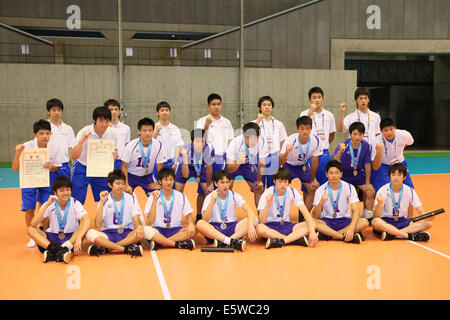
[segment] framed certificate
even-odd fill
[[[24,149],[20,157],[19,177],[20,183],[20,188],[29,188],[50,187],[50,170],[43,168],[44,164],[49,161],[49,148],[37,148],[35,149]]]
[[[106,177],[114,168],[114,159],[113,155],[114,147],[114,140],[104,140],[88,139],[87,160],[87,164],[86,177]]]

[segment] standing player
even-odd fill
[[[306,194],[304,191],[304,201],[307,208],[311,211],[315,191],[320,185],[315,177],[318,169],[319,157],[322,153],[320,141],[316,135],[311,134],[312,126],[312,119],[306,116],[302,116],[296,120],[296,124],[298,132],[289,136],[284,143],[280,155],[280,164],[289,170],[292,179],[299,178],[306,190]],[[299,213],[299,221],[303,220],[300,211]],[[310,166],[307,161],[312,157]]]
[[[310,103],[310,108],[302,112],[299,116],[307,116],[313,119],[312,134],[316,135],[320,140],[323,153],[319,158],[318,171],[317,169],[316,178],[320,185],[327,181],[325,168],[330,159],[329,147],[331,142],[333,141],[336,129],[334,115],[329,111],[322,108],[324,96],[323,90],[319,87],[313,87],[308,91],[308,96]]]
[[[343,168],[342,164],[336,160],[331,160],[326,166],[328,182],[320,186],[315,195],[314,202],[313,215],[316,220],[316,230],[319,231],[319,240],[325,240],[334,239],[359,244],[363,239],[361,231],[367,227],[370,223],[364,218],[360,218],[358,206],[359,200],[354,186],[342,180]],[[351,213],[349,206],[351,206]]]
[[[12,164],[12,169],[15,171],[19,170],[20,164],[20,158],[24,150],[26,149],[49,148],[49,161],[44,164],[43,167],[49,170],[50,185],[52,185],[57,173],[62,165],[63,158],[62,149],[54,143],[49,142],[51,134],[51,127],[50,122],[43,120],[39,120],[33,124],[33,135],[35,139],[16,146],[15,149],[15,155]],[[30,227],[34,214],[35,210],[39,210],[40,206],[47,200],[52,193],[51,187],[44,187],[40,188],[21,188],[22,201],[21,210],[25,212],[25,216],[26,228]],[[29,248],[36,246],[35,240],[31,239],[27,245]]]
[[[268,156],[267,145],[264,138],[260,137],[260,126],[253,122],[249,122],[243,126],[243,134],[234,138],[230,143],[226,151],[227,163],[227,170],[230,174],[232,182],[229,189],[232,189],[234,181],[237,176],[242,175],[254,194],[255,205],[257,205],[264,188],[262,181],[262,173],[264,169],[266,157]]]
[[[72,194],[74,198],[84,204],[86,198],[87,188],[90,183],[91,186],[95,203],[100,200],[99,193],[108,189],[107,181],[107,177],[87,177],[86,175],[88,139],[103,140],[114,140],[115,149],[113,153],[114,162],[119,158],[117,147],[119,143],[119,139],[114,129],[110,128],[111,118],[111,111],[106,107],[96,107],[93,112],[93,117],[94,123],[83,128],[79,131],[76,137],[75,143],[71,151],[71,157],[74,162],[72,170],[72,176],[73,188]]]
[[[74,143],[75,137],[72,127],[62,121],[61,119],[64,107],[62,102],[58,99],[54,98],[47,101],[47,106],[46,106],[49,117],[48,121],[50,122],[51,126],[51,132],[50,143],[54,140],[57,145],[63,150],[63,164],[55,175],[58,176],[63,175],[69,178],[71,177],[70,162],[70,153],[71,147]]]
[[[241,239],[247,235],[252,242],[256,241],[257,235],[254,224],[257,220],[256,215],[241,196],[237,193],[229,190],[230,182],[230,174],[224,170],[220,170],[215,173],[214,179],[217,190],[208,195],[205,200],[202,210],[202,219],[197,222],[197,230],[204,235],[208,242],[214,242],[214,247],[232,247],[238,250],[245,251],[246,241]],[[247,213],[247,217],[238,222],[236,219],[235,207],[240,207]]]
[[[262,178],[263,187],[267,185],[267,187],[273,186],[272,175],[278,171],[279,167],[279,153],[282,145],[287,136],[287,134],[283,123],[275,119],[272,115],[273,109],[275,106],[273,99],[269,96],[264,96],[258,99],[258,105],[259,113],[255,121],[260,127],[261,136],[266,140],[269,155],[266,159],[266,164]]]
[[[120,104],[117,100],[111,99],[105,102],[104,105],[106,107],[111,111],[111,127],[116,131],[119,141],[117,146],[119,157],[114,164],[114,168],[121,168],[121,161],[124,150],[126,145],[130,140],[131,135],[129,126],[119,121],[119,117],[121,112]]]
[[[226,118],[221,115],[222,107],[222,98],[217,93],[213,93],[208,96],[208,104],[209,114],[199,119],[196,124],[196,128],[204,129],[207,134],[207,142],[213,146],[215,150],[215,162],[213,166],[213,174],[218,170],[225,169],[226,161],[226,154],[225,156],[226,149],[230,141],[235,136],[231,122]]]
[[[315,223],[309,212],[304,204],[298,191],[289,186],[291,179],[289,170],[285,168],[280,168],[277,173],[273,175],[274,186],[267,189],[263,194],[258,205],[260,224],[257,225],[257,234],[261,237],[267,239],[266,245],[266,249],[285,246],[283,245],[292,244],[306,246],[310,243],[313,247],[319,242],[315,230]],[[289,213],[292,202],[299,209],[305,218],[305,222],[295,223],[290,222]],[[309,234],[309,242],[307,237]]]
[[[371,156],[372,152],[371,147],[363,138],[365,130],[364,125],[359,122],[355,122],[350,125],[349,131],[351,138],[345,140],[336,147],[333,155],[333,159],[340,161],[343,166],[343,173],[342,180],[352,184],[357,190],[361,190],[364,194],[364,209],[363,216],[368,219],[373,218],[373,208],[375,195],[375,191],[373,187],[370,183],[371,171]]]
[[[340,112],[338,120],[338,125],[337,127],[338,131],[344,133],[350,126],[354,122],[360,122],[364,124],[365,130],[364,139],[372,145],[376,136],[380,135],[380,127],[379,127],[381,119],[378,113],[369,110],[370,92],[368,88],[360,87],[355,92],[354,97],[357,107],[355,111],[349,114],[344,118],[346,107],[346,103],[340,103]]]
[[[390,166],[389,171],[390,183],[386,184],[379,189],[377,193],[377,197],[375,201],[375,217],[372,222],[374,233],[381,233],[381,240],[391,240],[397,238],[406,239],[416,241],[429,241],[431,237],[429,233],[423,231],[431,228],[432,223],[428,220],[424,220],[416,222],[412,222],[408,213],[410,204],[414,207],[420,215],[425,214],[418,196],[414,189],[403,183],[407,175],[407,170],[405,166],[399,162]]]
[[[163,168],[166,160],[166,154],[163,146],[161,142],[153,138],[154,121],[149,118],[144,118],[138,121],[138,131],[140,137],[133,140],[127,144],[122,159],[121,168],[126,177],[126,192],[132,193],[137,186],[140,186],[148,196],[153,190],[160,189],[160,185],[154,177],[153,169],[156,165],[159,171]]]

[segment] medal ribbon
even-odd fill
[[[392,182],[390,185],[390,194],[393,206],[393,212],[394,216],[398,216],[399,214],[400,205],[403,194],[403,184],[402,184],[398,200],[397,204],[395,201],[395,197],[394,192],[392,186]]]
[[[151,140],[147,151],[147,155],[145,157],[144,150],[141,138],[139,138],[139,146],[142,159],[142,163],[145,169],[146,167],[147,169],[149,163],[151,150],[152,146],[152,140]]]
[[[120,227],[123,223],[124,207],[125,204],[124,193],[122,193],[121,204],[121,210],[119,211],[117,207],[115,199],[114,199],[111,194],[111,199],[113,203],[114,207],[114,211],[113,224],[120,225]]]
[[[227,209],[229,197],[229,192],[227,192],[227,195],[225,201],[224,207],[222,207],[221,200],[219,196],[218,197],[217,201],[216,201],[219,208],[220,213],[222,222],[224,222],[228,221],[227,216]]]
[[[360,142],[358,149],[356,159],[354,155],[354,150],[351,141],[349,141],[348,145],[350,149],[350,152],[352,165],[356,171],[358,164],[362,147],[362,142]]]
[[[163,206],[164,214],[165,220],[164,218],[164,223],[170,223],[171,219],[171,215],[174,205],[175,195],[173,190],[172,188],[171,201],[169,209],[168,211],[165,199],[161,190],[160,194],[160,198],[162,197],[161,201]]]
[[[245,142],[245,136],[242,142],[242,143],[244,146],[245,152],[249,160],[249,164],[253,166],[255,169],[256,171],[256,166],[255,159],[258,157],[251,157],[249,150]]]
[[[309,152],[311,141],[311,135],[308,140],[306,148],[306,152],[304,154],[303,152],[303,148],[301,143],[299,137],[297,137],[298,143],[298,147],[300,154],[301,158],[305,165],[306,165],[307,161],[306,158]]]
[[[279,214],[277,216],[282,218],[283,220],[287,195],[287,188],[285,191],[283,197],[283,204],[281,207],[279,201],[278,196],[275,190],[275,188],[274,186],[273,193]]]
[[[342,189],[342,182],[341,180],[339,187],[337,195],[336,200],[334,200],[331,189],[330,185],[328,184],[327,188],[329,196],[329,199],[332,205],[334,212],[334,213],[339,212],[338,208],[338,204],[340,197]]]
[[[69,198],[64,211],[64,216],[62,219],[61,214],[61,209],[59,204],[57,200],[55,204],[55,205],[58,223],[59,225],[59,232],[62,233],[63,233],[67,222],[67,219],[70,206],[70,198]]]
[[[200,159],[198,163],[196,165],[195,157],[195,153],[192,145],[192,162],[195,170],[197,174],[197,177],[199,177],[201,172],[201,168],[203,160],[203,149],[202,152],[200,154]]]

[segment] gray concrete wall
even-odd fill
[[[76,132],[91,121],[92,109],[110,98],[118,98],[118,73],[115,66],[101,65],[0,64],[0,110],[6,120],[4,125],[0,127],[0,161],[11,161],[15,145],[31,139],[33,122],[41,118],[47,118],[45,106],[47,100],[56,97],[63,101],[65,108],[63,120],[72,126]],[[168,101],[172,107],[172,121],[187,133],[194,127],[194,121],[208,113],[206,98],[210,93],[216,92],[223,97],[223,115],[231,121],[235,129],[239,128],[239,68],[212,67],[208,68],[200,67],[126,66],[124,74],[124,107],[128,116],[125,121],[132,128],[132,137],[137,137],[137,121],[145,115],[157,120],[155,108],[157,103],[163,100]],[[285,124],[288,134],[295,133],[295,121],[301,111],[309,107],[307,92],[313,86],[321,86],[325,92],[325,108],[332,111],[337,118],[339,102],[346,101],[348,106],[353,105],[352,98],[356,85],[356,71],[351,71],[247,68],[245,72],[244,123],[256,119],[258,98],[263,95],[271,95],[275,102],[274,116]],[[331,148],[345,137],[338,134]]]

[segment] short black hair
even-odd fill
[[[311,88],[308,92],[308,98],[311,99],[311,95],[314,93],[320,93],[324,98],[324,93],[322,88],[318,87],[315,87]]]
[[[385,118],[380,121],[380,130],[382,130],[386,127],[390,127],[391,126],[395,127],[395,123],[393,119],[389,118]]]
[[[215,93],[213,93],[209,95],[207,99],[208,103],[208,105],[210,104],[212,100],[218,99],[218,100],[222,101],[222,99],[220,95]]]
[[[33,133],[37,134],[39,130],[46,130],[51,131],[51,125],[49,121],[42,119],[40,119],[40,120],[34,123],[33,126]]]
[[[229,172],[225,170],[219,170],[214,173],[214,180],[216,183],[221,180],[225,177],[229,180],[231,180]]]
[[[98,118],[106,119],[111,121],[112,119],[111,111],[110,111],[108,107],[102,106],[95,108],[93,112],[93,117],[92,115],[95,124]]]
[[[273,99],[269,96],[263,96],[259,98],[258,103],[258,109],[260,109],[263,102],[266,101],[270,101],[273,109],[275,106]]]
[[[158,180],[161,181],[165,178],[171,176],[175,179],[175,171],[170,167],[165,167],[167,168],[162,168],[158,173]]]
[[[243,125],[243,132],[244,136],[255,135],[259,137],[260,135],[260,129],[259,125],[254,122],[249,122]]]
[[[206,140],[206,132],[205,130],[200,128],[196,128],[191,131],[191,142],[193,142],[195,138],[201,138]]]
[[[279,168],[277,172],[276,173],[272,175],[273,182],[275,182],[275,180],[288,180],[289,182],[290,183],[292,179],[291,178],[290,171],[286,168]]]
[[[156,111],[159,112],[160,109],[163,108],[169,108],[167,109],[171,110],[171,108],[168,102],[164,101],[162,101],[158,103],[156,107]]]
[[[146,125],[150,125],[154,128],[153,129],[155,128],[155,124],[153,120],[147,117],[143,118],[138,121],[138,126],[137,124],[138,130],[141,130],[142,126]]]
[[[108,107],[110,105],[119,107],[120,110],[120,103],[116,100],[114,99],[110,99],[104,102],[104,107]]]
[[[310,117],[306,116],[302,116],[302,117],[297,118],[296,123],[296,127],[299,128],[301,124],[302,125],[308,125],[312,127],[312,119]]]
[[[72,191],[73,186],[72,181],[67,177],[63,175],[56,177],[53,182],[52,187],[53,192],[56,194],[56,191],[59,189],[67,187],[71,189]]]
[[[326,172],[328,172],[330,168],[336,168],[341,172],[343,172],[343,165],[338,160],[334,160],[334,159],[330,161],[326,164]]]
[[[364,87],[360,87],[356,89],[354,95],[354,99],[356,100],[359,96],[364,95],[368,96],[369,100],[371,98],[370,91],[368,88]]]
[[[392,164],[389,168],[389,176],[393,173],[397,171],[404,175],[402,176],[405,177],[407,176],[407,168],[401,163],[394,163],[396,164]]]
[[[121,180],[126,181],[126,177],[122,170],[120,169],[115,169],[107,175],[107,183],[111,185],[112,186],[115,180]]]
[[[349,128],[349,132],[350,134],[355,130],[363,134],[365,133],[365,127],[363,123],[359,122],[355,122],[351,124]]]
[[[46,105],[47,111],[51,111],[49,110],[53,107],[59,107],[62,111],[64,108],[62,101],[56,98],[51,98],[53,99],[48,100]]]

